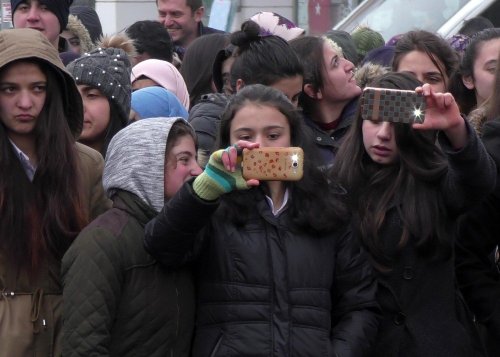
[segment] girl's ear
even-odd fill
[[[303,92],[308,96],[314,99],[315,99],[319,100],[322,99],[322,94],[320,89],[318,90],[316,90],[312,84],[309,83],[304,85]]]
[[[474,81],[472,77],[473,76],[462,76],[462,81],[466,88],[470,89],[468,90],[473,90],[475,88]]]
[[[245,85],[244,81],[241,79],[237,79],[236,84],[236,92],[237,92],[242,89]]]

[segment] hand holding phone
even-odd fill
[[[243,157],[241,165],[243,177],[247,180],[254,179],[265,181],[296,181],[301,179],[303,175],[303,166],[304,154],[302,148],[298,147],[264,147],[266,148],[243,149]]]
[[[385,121],[411,124],[416,123],[423,123],[424,121],[426,106],[426,100],[422,93],[411,90],[403,90],[367,87],[363,91],[360,101],[361,111],[362,118],[366,120],[379,121]]]

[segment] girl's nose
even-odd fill
[[[380,126],[378,131],[377,134],[378,137],[385,140],[390,140],[392,136],[392,132],[393,128],[392,123],[388,122],[383,122]]]

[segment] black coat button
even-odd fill
[[[412,266],[405,266],[403,270],[403,277],[405,280],[409,280],[413,279],[414,275],[414,271]]]
[[[404,323],[406,319],[406,315],[402,312],[398,312],[394,317],[394,323],[399,326],[400,325],[404,324]]]

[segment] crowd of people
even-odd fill
[[[204,6],[201,0],[157,0],[158,20],[140,20],[119,33],[103,35],[99,16],[91,6],[72,6],[72,0],[11,0],[13,29],[0,30],[0,357],[43,356],[183,356],[488,357],[500,355],[500,179],[500,30],[484,17],[467,21],[457,35],[446,39],[420,28],[386,39],[369,27],[361,26],[351,33],[335,30],[313,36],[279,14],[261,11],[242,23],[241,29],[229,34],[203,25]],[[242,175],[241,153],[269,147],[300,147],[304,154],[303,177],[293,181],[260,180]],[[365,87],[412,92],[426,103],[422,122],[384,117],[367,117],[360,108],[367,101]]]

